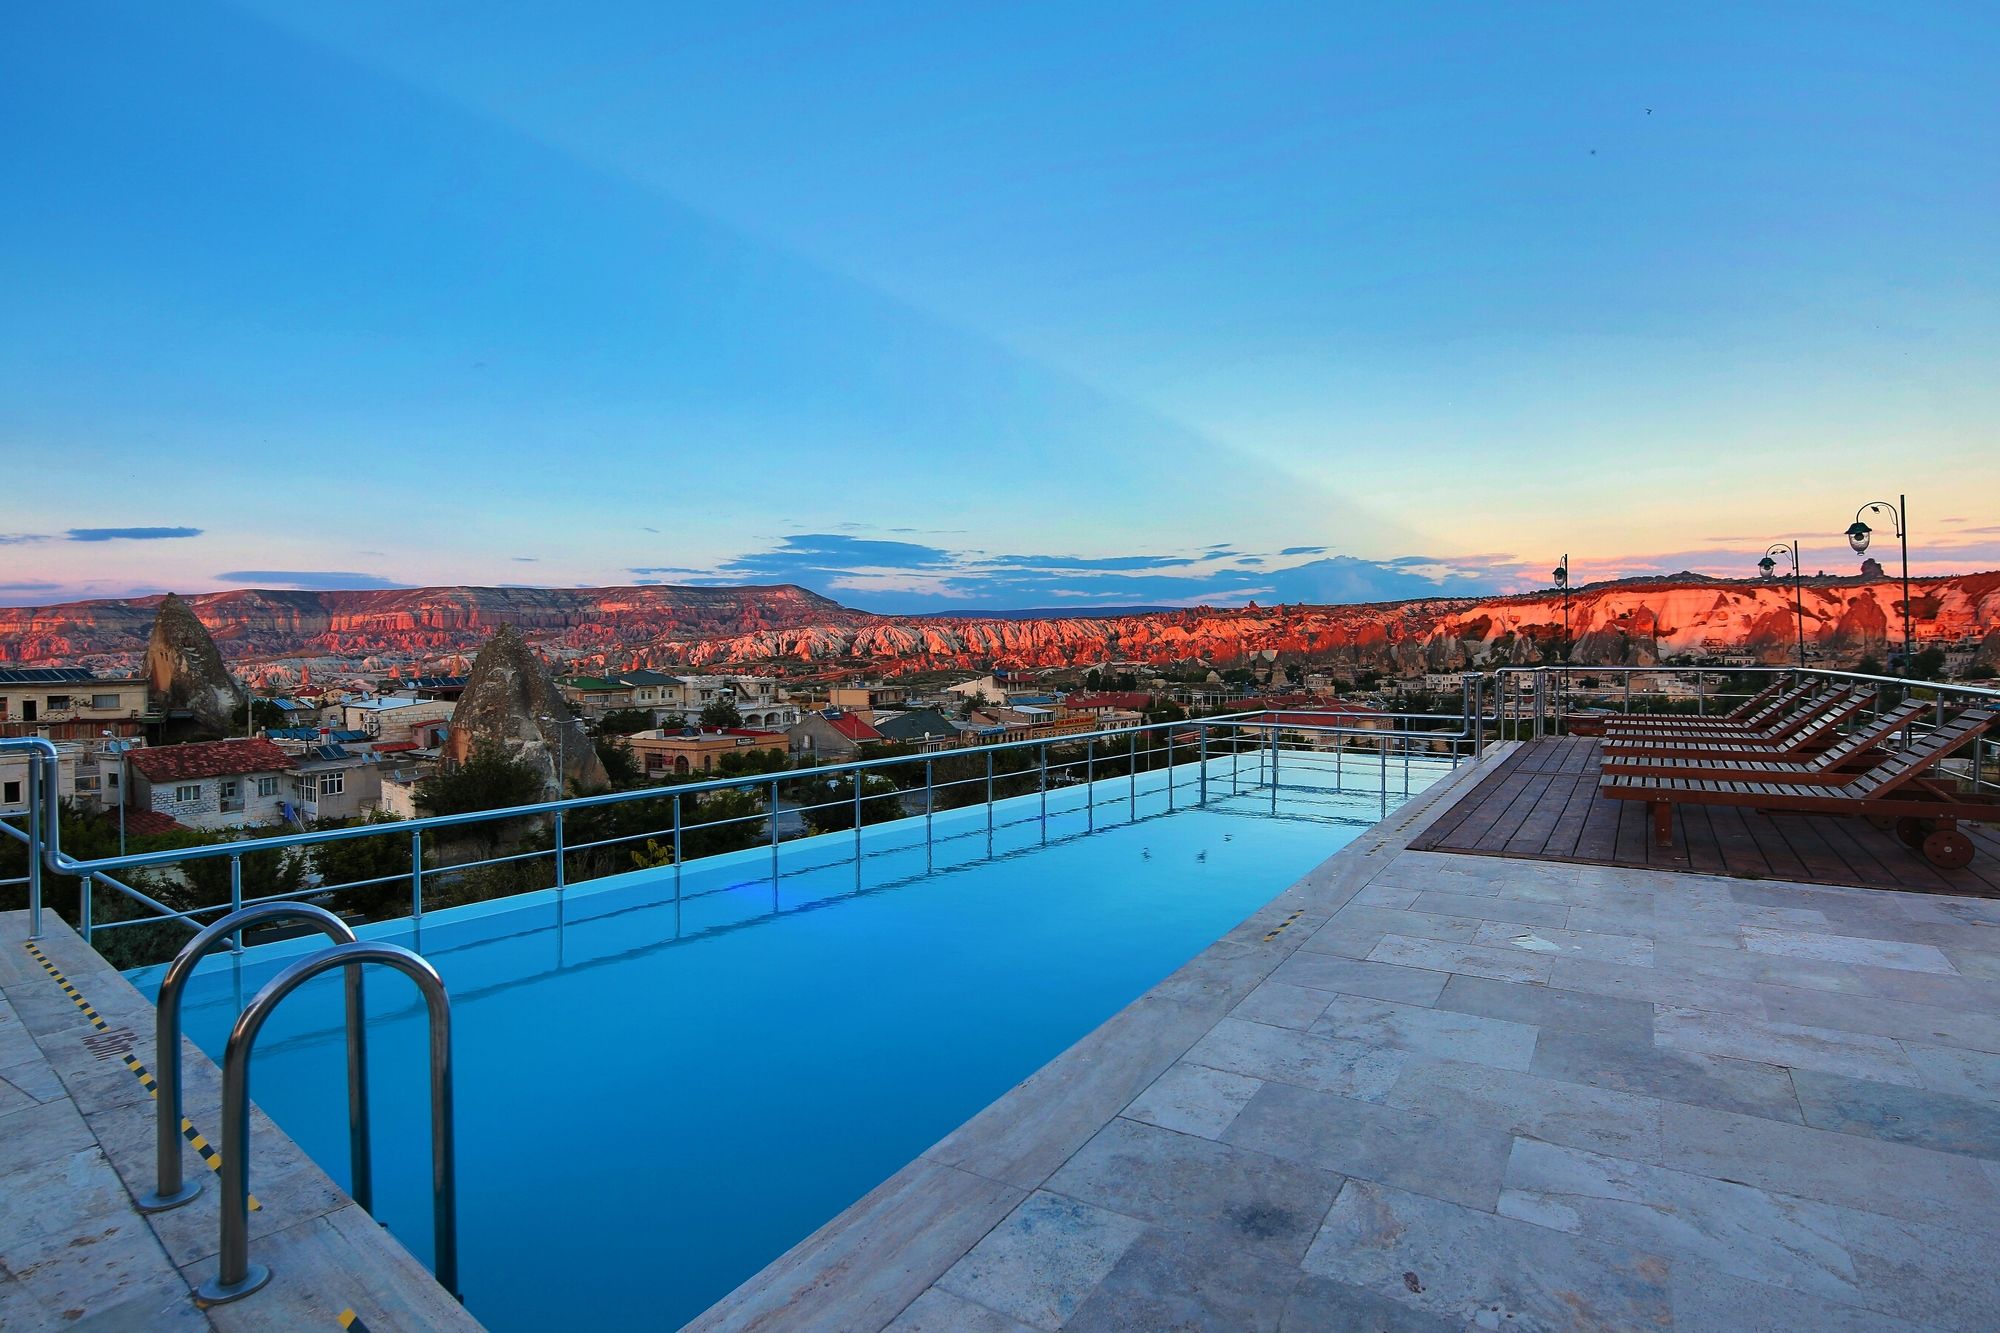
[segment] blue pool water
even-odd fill
[[[461,1281],[468,1308],[493,1329],[667,1327],[690,1318],[1056,1055],[1448,768],[1440,762],[1388,765],[1349,759],[1336,786],[1330,759],[1288,759],[1285,786],[1274,795],[1212,761],[1209,804],[1194,809],[1195,766],[1177,769],[1172,813],[1163,772],[1050,791],[1046,821],[1037,795],[974,808],[866,828],[858,861],[852,832],[784,843],[775,889],[765,849],[654,871],[430,915],[362,932],[417,948],[439,968],[455,998]],[[368,980],[377,1216],[428,1263],[431,1243],[423,1025],[413,986],[386,971]],[[327,976],[290,998],[266,1028],[253,1063],[253,1097],[340,1182],[348,1183],[338,982]],[[187,1031],[215,1059],[241,1003],[309,943],[291,942],[210,959],[188,988]],[[133,975],[151,994],[158,968]]]

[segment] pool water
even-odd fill
[[[1330,758],[1290,758],[1279,790],[1211,760],[1208,804],[1196,806],[1197,766],[1154,773],[1062,788],[1038,795],[865,828],[836,834],[783,843],[775,887],[767,848],[540,893],[365,928],[362,934],[416,947],[441,971],[454,999],[461,1284],[468,1308],[492,1329],[668,1327],[692,1317],[1132,1000],[1448,768],[1442,761],[1348,762],[1336,781]],[[427,1264],[431,1246],[424,1026],[414,986],[385,970],[368,978],[376,1215]],[[288,999],[266,1027],[253,1060],[252,1095],[337,1181],[348,1184],[339,981],[327,975]],[[318,943],[295,940],[208,960],[187,990],[186,1031],[217,1061],[234,1014],[279,967]],[[133,974],[150,995],[160,968]]]

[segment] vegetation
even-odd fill
[[[703,708],[700,715],[700,722],[703,729],[716,730],[742,727],[742,717],[734,702],[726,699],[717,699]]]
[[[855,822],[855,775],[840,776],[798,783],[788,795],[803,805],[802,816],[811,833],[823,833],[851,829]],[[906,812],[897,797],[900,789],[894,781],[872,773],[861,775],[861,822],[864,826],[902,818]]]
[[[596,729],[599,736],[627,736],[653,728],[653,717],[649,710],[634,708],[609,710],[597,722]]]

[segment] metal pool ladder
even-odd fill
[[[219,1268],[216,1276],[196,1289],[196,1296],[208,1306],[230,1302],[254,1293],[270,1281],[270,1269],[250,1262],[248,1248],[249,1065],[256,1038],[273,1010],[299,986],[336,967],[345,972],[350,1144],[354,1200],[372,1212],[372,1164],[368,1118],[362,973],[367,964],[383,964],[412,978],[425,998],[428,1014],[435,1275],[440,1284],[458,1299],[455,1155],[450,998],[441,976],[424,958],[398,945],[358,941],[350,927],[324,909],[301,903],[262,903],[230,913],[200,932],[173,960],[162,983],[157,1012],[158,1091],[157,1118],[158,1188],[139,1202],[143,1212],[180,1206],[197,1195],[201,1186],[183,1183],[181,1168],[180,1010],[185,984],[200,959],[247,925],[277,919],[306,920],[337,942],[286,967],[261,988],[240,1013],[227,1040],[223,1062]]]

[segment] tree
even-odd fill
[[[636,708],[608,710],[597,722],[597,731],[600,736],[624,736],[650,729],[655,725],[650,710]]]
[[[1937,679],[1942,676],[1945,663],[1945,652],[1939,647],[1930,647],[1917,652],[1911,662],[1910,673],[1913,678]]]
[[[374,920],[406,915],[410,904],[410,843],[408,837],[385,832],[376,835],[319,843],[310,848],[311,864],[326,887],[360,883],[364,886],[339,891],[333,901],[336,908],[349,907]],[[378,811],[366,819],[316,821],[314,831],[360,826],[379,827],[403,822]]]
[[[546,779],[539,767],[492,742],[481,742],[464,762],[442,770],[417,784],[415,798],[418,807],[425,815],[450,815],[533,803],[542,799],[546,789]]]
[[[798,783],[793,796],[807,807],[802,812],[805,822],[814,834],[851,829],[854,825],[854,774]],[[897,796],[899,789],[893,781],[875,774],[864,774],[861,787],[861,822],[864,826],[901,818],[905,813]]]
[[[643,775],[630,746],[614,736],[601,736],[594,740],[596,752],[614,786],[621,786],[639,781]]]
[[[701,710],[700,721],[702,727],[712,730],[739,728],[742,724],[742,717],[734,702],[725,698],[718,698],[707,705]]]

